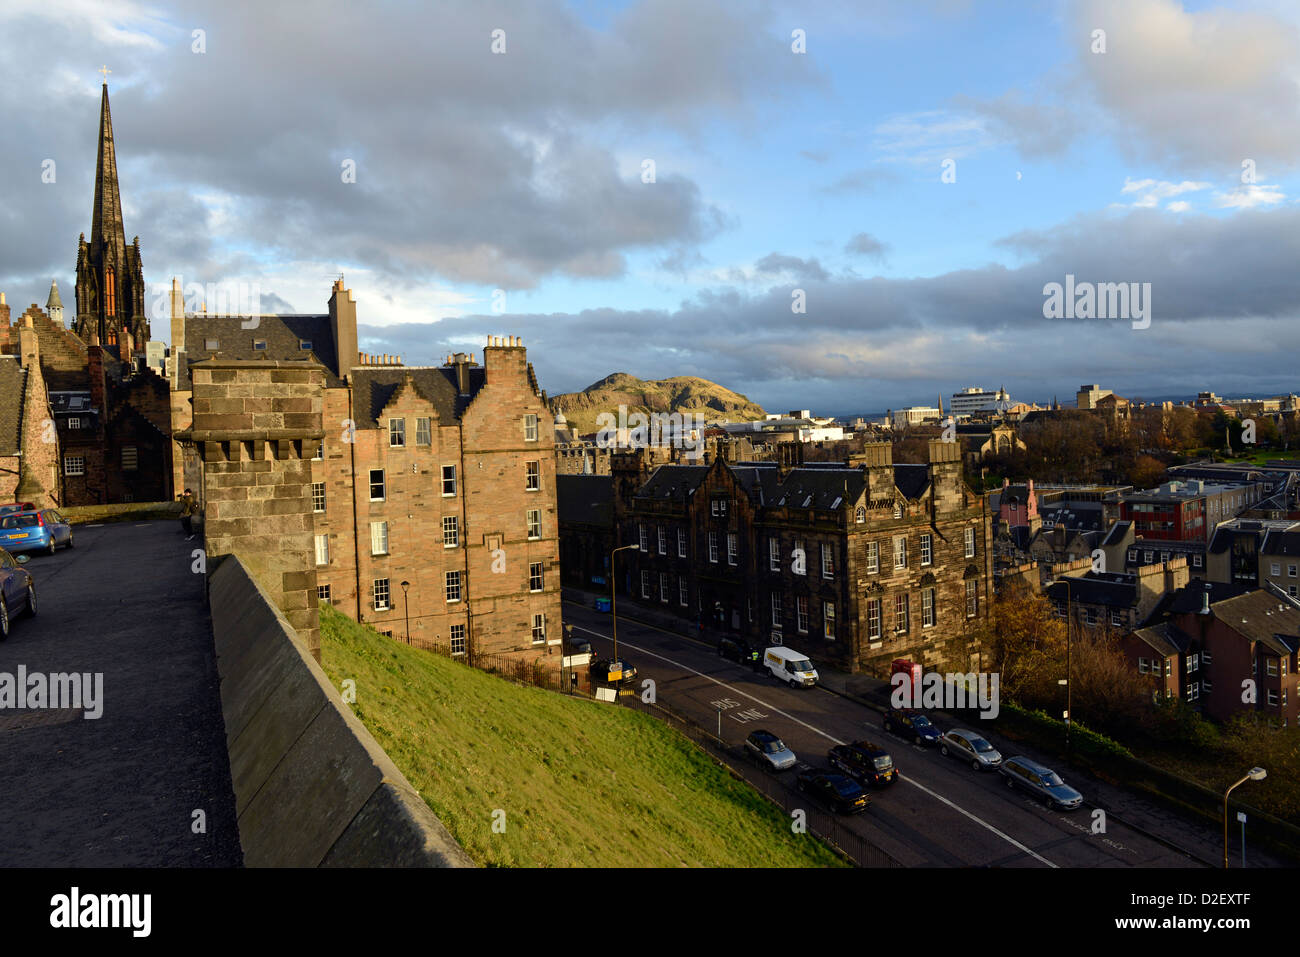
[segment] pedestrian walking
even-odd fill
[[[197,503],[191,488],[186,488],[180,499],[182,504],[181,519],[182,528],[187,537],[186,541],[192,540],[195,535],[193,527],[193,517],[197,511]]]

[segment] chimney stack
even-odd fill
[[[336,350],[339,376],[345,378],[355,365],[361,364],[358,349],[356,306],[351,290],[345,289],[342,276],[334,283],[329,303],[329,313]]]

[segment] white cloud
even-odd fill
[[[1212,184],[1205,182],[1184,181],[1177,183],[1149,178],[1135,181],[1127,177],[1121,192],[1125,194],[1137,193],[1141,195],[1131,205],[1138,208],[1154,208],[1159,206],[1160,201],[1189,192],[1194,192],[1209,188]],[[1185,202],[1180,205],[1181,210],[1189,206]],[[1175,204],[1170,204],[1169,208],[1173,209]]]
[[[1286,198],[1277,184],[1266,185],[1262,184],[1246,184],[1228,191],[1215,193],[1215,205],[1220,208],[1228,208],[1247,209],[1279,203]]]
[[[893,115],[874,128],[874,146],[884,160],[922,165],[939,165],[946,159],[959,159],[992,145],[994,140],[979,117],[940,110]]]
[[[1176,201],[1167,204],[1165,208],[1170,211],[1175,212],[1184,212],[1190,208],[1190,203],[1183,201]]]

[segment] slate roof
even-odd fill
[[[683,501],[700,485],[709,470],[708,466],[667,465],[659,465],[637,493],[637,497],[658,499],[671,498]]]
[[[459,395],[455,381],[455,370],[450,367],[373,367],[359,366],[352,369],[354,386],[356,423],[358,428],[374,428],[378,426],[378,418],[383,409],[398,391],[409,375],[416,393],[432,404],[444,426],[456,422],[485,383],[485,372],[481,366],[469,366],[469,393],[464,396]]]
[[[558,513],[561,521],[612,527],[614,519],[613,492],[613,481],[610,475],[585,475],[561,474],[556,476],[557,502]]]
[[[1295,530],[1281,530],[1271,529],[1267,532],[1263,543],[1260,549],[1261,554],[1285,556],[1295,556],[1300,555],[1300,527]]]
[[[1212,612],[1222,622],[1250,640],[1261,642],[1278,654],[1290,654],[1300,643],[1300,609],[1288,602],[1283,602],[1260,588],[1219,602],[1212,606]]]
[[[10,456],[21,453],[21,433],[27,370],[22,367],[17,357],[7,356],[0,356],[0,455]]]
[[[1135,631],[1133,635],[1144,642],[1163,658],[1177,656],[1188,648],[1190,643],[1188,636],[1170,622],[1161,622]]]
[[[254,317],[222,316],[201,314],[185,316],[185,362],[179,376],[178,391],[191,390],[189,364],[216,356],[223,359],[249,359],[300,360],[310,355],[327,368],[325,387],[340,387],[343,383],[338,374],[337,354],[329,315],[264,315],[257,317],[256,328],[242,328],[243,323],[251,322]],[[217,340],[218,348],[215,353],[205,348],[209,339]],[[254,349],[254,340],[265,340],[266,350]],[[301,348],[301,341],[311,342],[310,352]]]
[[[1062,579],[1047,585],[1046,593],[1049,598],[1065,602],[1068,597],[1071,604],[1099,605],[1112,608],[1130,608],[1136,605],[1137,585],[1130,575],[1126,579],[1089,577],[1071,577],[1067,585]]]
[[[1119,544],[1124,539],[1132,525],[1132,521],[1117,521],[1111,528],[1102,542],[1103,547]]]
[[[1079,529],[1089,531],[1104,531],[1103,507],[1101,503],[1091,502],[1068,502],[1039,507],[1039,511],[1045,526],[1048,522],[1071,529]]]

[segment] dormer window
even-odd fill
[[[311,340],[300,340],[299,344],[300,350],[305,351],[310,351],[313,347]]]
[[[217,351],[219,348],[219,340],[214,338],[205,339],[204,347],[206,351]]]
[[[265,351],[267,348],[267,342],[263,339],[255,339],[253,342],[253,349],[256,351]]]

